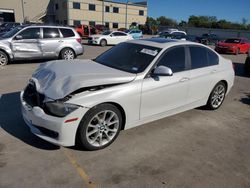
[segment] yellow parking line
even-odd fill
[[[64,154],[66,155],[70,162],[76,170],[82,179],[85,184],[86,184],[87,188],[97,188],[97,187],[89,178],[87,174],[84,170],[78,163],[71,152],[70,153],[69,149],[63,148]]]

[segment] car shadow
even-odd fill
[[[241,102],[244,104],[250,105],[250,93],[246,93],[245,92],[246,96],[241,98],[240,101]]]
[[[233,62],[234,67],[235,71],[235,75],[237,76],[244,77],[250,77],[250,76],[245,73],[244,68],[244,64],[243,63]]]
[[[9,63],[12,64],[35,64],[38,63],[36,64],[43,63],[44,63],[48,61],[57,60],[55,59],[41,59],[37,60],[16,60]]]
[[[59,146],[56,146],[39,138],[31,133],[29,128],[25,123],[23,120],[21,112],[21,106],[19,96],[20,96],[20,92],[16,92],[12,93],[4,94],[0,95],[0,127],[9,134],[17,138],[25,143],[37,148],[45,150],[56,150],[60,148]]]

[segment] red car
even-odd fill
[[[216,51],[219,53],[229,53],[236,54],[236,55],[240,53],[247,53],[249,51],[250,47],[250,43],[247,39],[241,38],[229,38],[222,42],[220,42],[216,45],[215,50]]]
[[[82,24],[83,25],[79,25],[75,27],[75,29],[79,35],[83,38],[87,38],[91,35],[98,34],[101,32],[95,28],[96,27],[90,25],[86,25]]]

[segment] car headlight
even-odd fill
[[[80,106],[72,104],[60,102],[61,101],[56,101],[54,102],[49,102],[45,103],[45,110],[48,114],[59,117],[64,117],[74,111],[80,107]]]

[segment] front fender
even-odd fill
[[[83,106],[89,108],[91,108],[97,105],[104,103],[115,103],[120,105],[123,109],[125,113],[126,117],[126,124],[130,124],[139,120],[140,105],[141,91],[142,83],[140,80],[136,80],[128,83],[115,86],[96,91],[86,91],[82,93],[80,93],[74,96],[68,101],[67,102]],[[129,128],[128,127],[127,128],[125,124],[125,129]]]
[[[10,47],[11,46],[4,45],[0,43],[0,50],[1,50],[7,53],[7,54],[12,61],[14,57],[13,54],[13,53]]]
[[[59,56],[61,52],[64,48],[72,48],[70,49],[74,50],[75,54],[78,55],[83,54],[84,50],[84,49],[80,44],[78,45],[79,44],[75,45],[69,43],[71,42],[67,43],[67,45],[63,45],[59,46],[56,50],[56,55]]]

